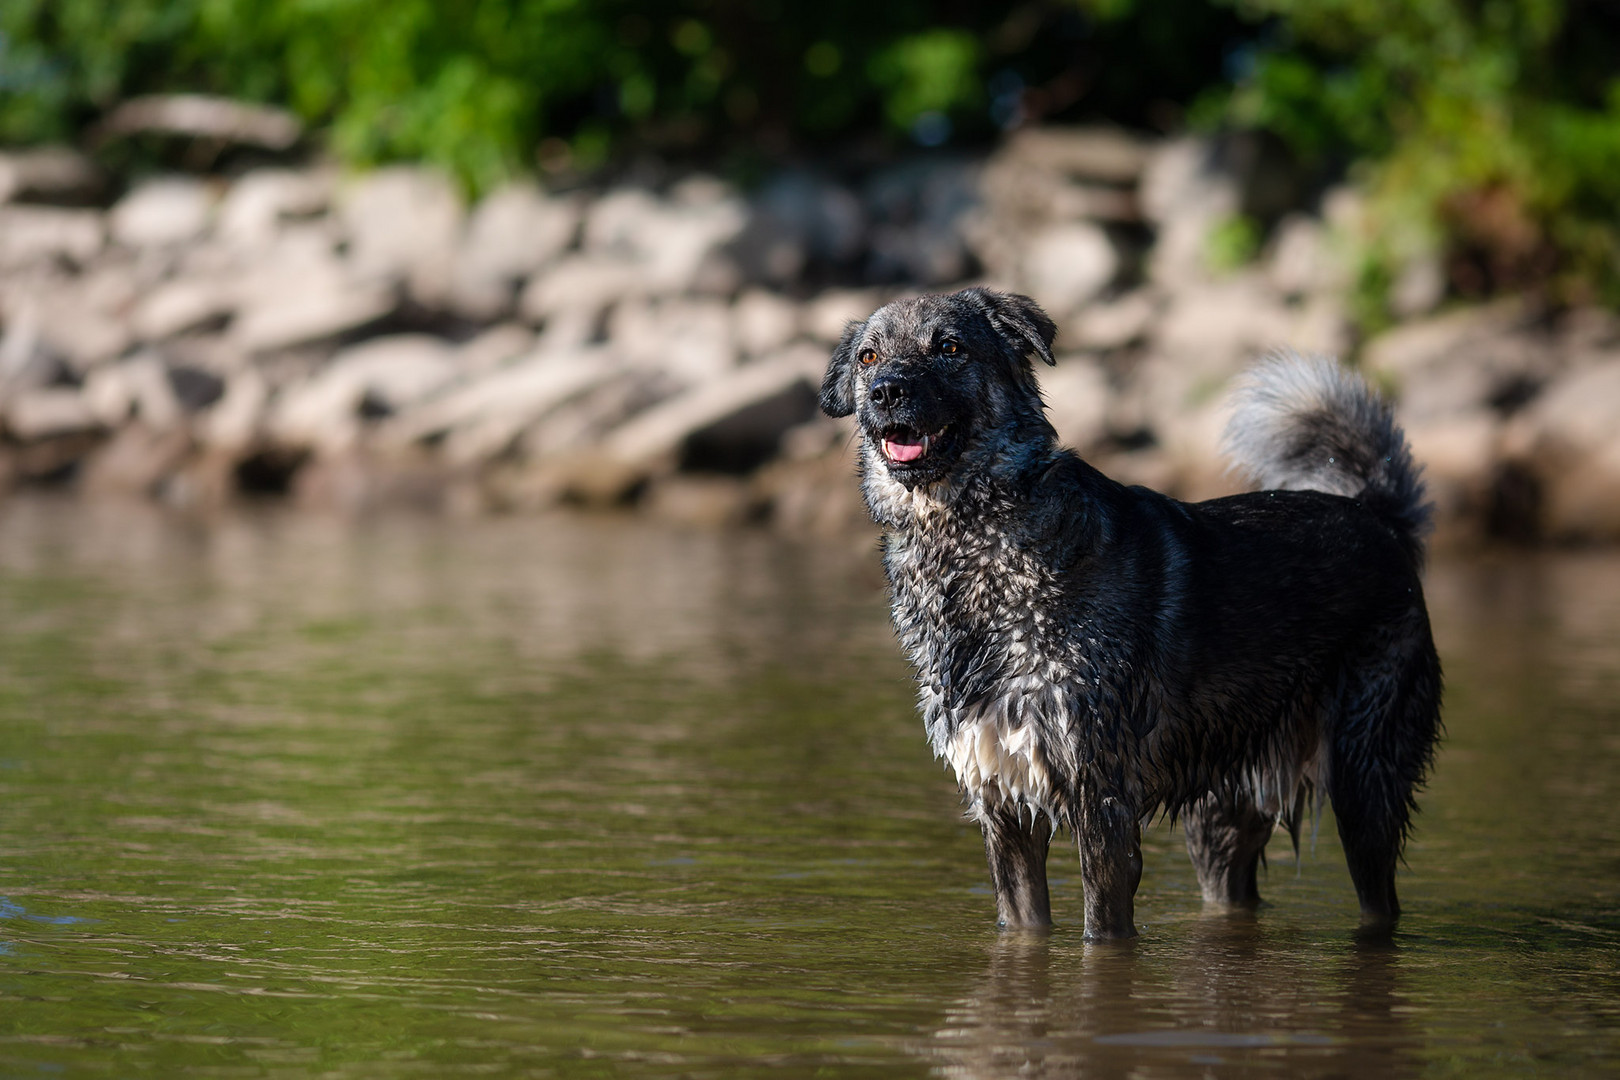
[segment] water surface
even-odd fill
[[[1429,573],[1429,594],[1448,678],[1447,737],[1400,884],[1407,915],[1392,947],[1358,945],[1355,902],[1329,819],[1299,860],[1275,840],[1257,917],[1205,914],[1178,834],[1151,833],[1133,944],[1084,945],[1076,858],[1067,843],[1053,850],[1054,934],[997,934],[981,851],[949,777],[926,753],[869,544],[788,542],[765,534],[680,532],[641,522],[565,518],[464,523],[403,518],[356,524],[267,514],[194,524],[136,507],[98,508],[34,499],[0,505],[0,1075],[167,1076],[852,1076],[1482,1076],[1614,1074],[1620,1052],[1620,556],[1576,553],[1443,561]]]

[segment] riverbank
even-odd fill
[[[604,186],[509,186],[468,207],[442,175],[403,166],[354,177],[320,165],[252,171],[235,177],[159,176],[107,200],[90,166],[65,150],[0,156],[0,474],[6,487],[65,484],[88,497],[137,496],[204,511],[244,497],[279,496],[301,506],[353,512],[404,502],[461,514],[532,511],[560,503],[630,507],[660,517],[829,533],[866,528],[851,475],[851,430],[816,413],[814,387],[841,327],[898,293],[984,282],[1033,294],[1060,322],[1058,367],[1041,375],[1059,435],[1115,477],[1198,498],[1231,489],[1217,447],[1225,382],[1258,354],[1278,346],[1349,356],[1393,394],[1437,500],[1443,542],[1620,540],[1620,319],[1598,308],[1549,312],[1524,299],[1450,308],[1438,264],[1415,258],[1392,288],[1397,327],[1363,342],[1349,313],[1362,202],[1349,188],[1310,191],[1236,143],[1143,139],[1097,128],[1024,130],[986,158],[923,158],[840,176],[807,168],[781,171],[747,194],[710,176],[649,166]]]

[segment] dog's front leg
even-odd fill
[[[995,807],[981,810],[979,818],[983,830],[987,857],[997,900],[998,925],[1004,928],[1045,928],[1051,925],[1049,897],[1045,866],[1052,834],[1048,822],[1020,803],[1003,803]]]
[[[1139,817],[1134,807],[1117,797],[1103,793],[1090,785],[1081,785],[1077,835],[1084,891],[1085,935],[1087,939],[1117,939],[1134,937],[1133,901],[1142,873]]]

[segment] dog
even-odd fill
[[[879,525],[897,635],[917,674],[920,710],[933,752],[951,765],[984,838],[1000,926],[1038,928],[1051,925],[1045,863],[1052,838],[1065,826],[1078,840],[1087,939],[1134,937],[1133,902],[1141,874],[1140,828],[1161,814],[1182,822],[1205,902],[1243,907],[1258,905],[1257,869],[1278,820],[1298,839],[1301,818],[1323,792],[1332,805],[1366,929],[1388,931],[1399,915],[1395,873],[1440,732],[1441,675],[1419,579],[1430,507],[1403,434],[1387,405],[1359,378],[1330,360],[1280,355],[1254,369],[1241,386],[1226,448],[1263,490],[1194,504],[1113,481],[1063,447],[1046,419],[1031,357],[1053,364],[1054,323],[1029,297],[975,288],[895,301],[847,327],[826,369],[819,405],[831,417],[857,416],[859,478],[869,511]]]

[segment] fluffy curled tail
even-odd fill
[[[1360,377],[1330,358],[1279,352],[1256,365],[1240,379],[1235,394],[1235,410],[1225,432],[1224,447],[1238,469],[1266,489],[1314,490],[1358,499],[1397,531],[1416,561],[1422,557],[1422,541],[1429,528],[1432,505],[1426,501],[1420,468],[1414,463],[1402,429],[1396,424],[1391,407]]]

